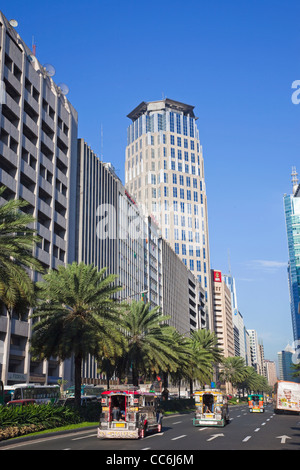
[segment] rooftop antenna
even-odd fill
[[[55,68],[50,64],[46,64],[42,67],[43,69],[44,75],[50,77],[54,76],[55,74]]]
[[[298,174],[296,170],[296,168],[294,165],[292,168],[292,175],[291,173],[292,178],[293,192],[294,194],[297,188],[299,183],[298,180]]]
[[[36,45],[34,40],[34,36],[32,36],[32,48],[33,56],[36,56]]]
[[[101,123],[101,145],[100,156],[100,160],[103,161],[103,127]]]
[[[57,87],[57,89],[58,93],[64,95],[64,96],[68,94],[69,92],[69,87],[64,83],[59,83]]]
[[[228,249],[228,259],[229,273],[230,277],[231,275],[231,270],[230,255],[230,249]]]
[[[10,27],[11,26],[15,28],[18,26],[18,21],[14,19],[13,19],[9,20]]]

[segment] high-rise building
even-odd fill
[[[162,236],[171,246],[187,267],[198,279],[205,292],[209,320],[208,327],[213,330],[210,300],[211,296],[210,265],[206,191],[205,186],[203,154],[193,106],[169,99],[158,101],[140,103],[128,116],[132,122],[128,127],[125,170],[125,187],[141,207],[145,214],[153,216],[161,228]]]
[[[295,168],[293,168],[292,177],[293,189],[293,193],[288,195],[284,194],[284,207],[286,224],[289,260],[288,263],[288,275],[290,299],[290,304],[293,336],[295,344],[294,345],[296,349],[300,347],[300,186],[298,183],[297,174]]]
[[[256,370],[258,374],[263,375],[263,361],[264,359],[263,346],[262,342],[259,342],[258,338],[257,331],[253,329],[248,329],[247,331],[249,335],[250,340],[251,358],[251,364]]]
[[[279,380],[293,381],[295,382],[298,380],[294,377],[293,376],[293,372],[291,367],[293,363],[293,356],[295,353],[295,349],[294,349],[288,344],[285,349],[277,353],[278,358],[279,376]]]
[[[215,331],[218,341],[218,345],[222,350],[225,357],[235,356],[234,339],[234,333],[232,317],[231,294],[229,289],[223,279],[221,271],[217,270],[211,270],[212,286],[212,300]]]
[[[271,360],[264,359],[264,374],[267,379],[269,385],[273,387],[277,381],[277,378],[276,365],[274,361],[269,361]]]
[[[77,113],[65,95],[66,87],[57,86],[52,77],[56,71],[50,65],[42,66],[9,21],[0,12],[0,82],[2,86],[0,117],[0,184],[6,186],[1,203],[10,199],[23,199],[29,203],[25,210],[36,218],[35,226],[41,240],[34,253],[46,269],[51,268],[55,269],[59,265],[72,262],[75,256],[75,220],[76,186],[70,182],[76,180],[77,156]],[[55,383],[59,377],[70,380],[65,368],[66,362],[61,364],[54,358],[50,361],[38,361],[32,358],[29,351],[32,321],[28,315],[21,318],[14,314],[10,317],[4,309],[0,312],[0,376],[5,384],[21,382]],[[40,280],[40,276],[32,272],[33,280]]]

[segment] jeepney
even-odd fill
[[[104,391],[101,395],[101,402],[102,408],[97,435],[98,438],[110,438],[136,439],[145,437],[146,433],[157,432],[161,432],[162,426],[162,414],[159,410],[157,393],[140,391],[136,388],[129,388],[127,389],[120,389]]]
[[[251,394],[249,395],[248,396],[248,400],[249,412],[264,412],[264,398],[262,394]]]
[[[195,412],[195,416],[193,420],[193,426],[212,426],[223,427],[229,422],[229,418],[228,401],[227,396],[223,394],[223,392],[218,389],[208,389],[204,390],[195,391],[194,396],[196,409]]]

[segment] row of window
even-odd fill
[[[189,245],[187,251],[187,247],[186,244],[182,243],[181,248],[182,252],[181,253],[183,256],[186,256],[188,252],[189,257],[190,256],[194,256],[194,250],[195,252],[196,257],[201,257],[201,247],[199,246],[194,247],[194,245]],[[180,245],[178,242],[175,242],[175,252],[176,254],[180,254]],[[203,259],[206,259],[206,250],[207,249],[203,248]]]
[[[187,241],[191,243],[200,243],[200,234],[199,232],[195,232],[195,233],[191,230],[187,231],[187,235],[185,229],[181,229],[181,238],[180,236],[180,232],[178,228],[174,228],[174,239],[176,240]],[[170,239],[170,230],[167,226],[165,229],[165,239]],[[202,244],[205,245],[205,236],[206,235],[202,234]]]

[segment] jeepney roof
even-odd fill
[[[145,396],[156,397],[157,395],[156,393],[152,392],[146,392],[139,390],[125,390],[121,389],[123,390],[108,390],[101,393],[101,395],[107,395],[111,396],[116,395],[128,395],[141,396]]]
[[[215,394],[224,394],[221,390],[217,389],[206,389],[202,390],[197,390],[193,393],[196,394],[212,394],[210,393]]]

